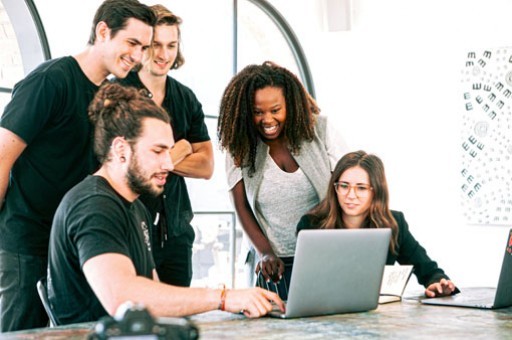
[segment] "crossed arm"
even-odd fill
[[[211,141],[208,141],[196,143],[190,143],[184,139],[180,139],[173,147],[170,152],[175,167],[173,172],[183,177],[196,178],[210,179],[213,173],[214,167],[213,147]]]

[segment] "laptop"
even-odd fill
[[[291,318],[366,311],[374,309],[378,306],[379,293],[391,235],[391,229],[336,229],[332,230],[304,230],[299,233],[296,246],[294,264],[290,281],[285,313],[275,309],[268,316],[283,318]]]
[[[464,289],[461,293],[453,296],[441,297],[424,299],[420,300],[423,304],[448,306],[465,307],[485,309],[495,309],[508,307],[512,306],[512,228],[508,234],[502,266],[497,287],[495,288],[480,288],[476,287]]]

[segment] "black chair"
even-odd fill
[[[49,325],[50,327],[54,327],[58,325],[55,315],[54,315],[49,302],[47,292],[47,279],[48,278],[44,277],[37,281],[37,290],[40,298],[43,304],[45,310],[48,316],[50,321]]]

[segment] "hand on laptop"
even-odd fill
[[[250,288],[248,289],[242,289],[228,290],[226,294],[225,303],[225,310],[234,313],[242,312],[246,317],[255,318],[265,315],[273,309],[273,304],[277,305],[282,312],[286,310],[283,302],[278,295],[274,293],[261,288]]]
[[[280,258],[273,254],[261,254],[261,261],[258,262],[255,271],[256,275],[257,274],[261,273],[266,281],[268,282],[270,281],[277,282],[281,279],[285,269],[285,266],[283,262]]]
[[[445,296],[450,295],[457,289],[451,280],[447,280],[443,278],[439,282],[430,284],[426,289],[424,294],[428,297]]]

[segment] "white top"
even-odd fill
[[[299,168],[293,173],[288,173],[279,168],[270,155],[267,155],[263,172],[263,180],[256,197],[256,212],[260,225],[268,239],[276,255],[280,257],[287,257],[294,256],[296,243],[296,227],[301,217],[314,206],[319,203],[319,199],[314,188],[302,170]]]

